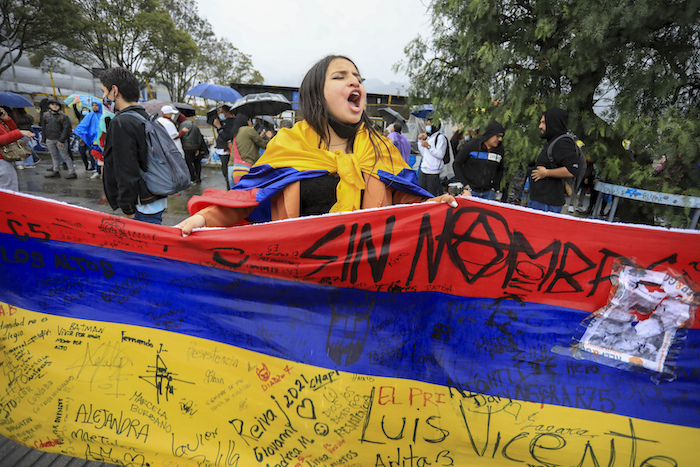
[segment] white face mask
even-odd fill
[[[428,125],[426,127],[426,132],[430,133],[432,130],[432,126]]]
[[[226,120],[226,118],[225,114],[221,113],[219,113],[218,116],[220,121],[222,121]]]

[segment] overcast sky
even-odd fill
[[[241,51],[251,56],[254,67],[260,71],[267,85],[298,86],[307,70],[318,60],[328,54],[343,54],[354,60],[363,76],[368,80],[368,92],[397,94],[398,83],[409,84],[406,76],[392,72],[392,65],[405,58],[404,47],[418,35],[429,37],[430,19],[426,12],[427,0],[356,0],[348,3],[335,0],[198,0],[199,15],[210,22],[217,36],[226,38]],[[394,89],[380,89],[372,80],[378,80],[387,85],[395,81]]]

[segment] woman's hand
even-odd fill
[[[24,130],[20,130],[21,133],[24,137],[33,138],[35,137],[35,135],[32,131]]]
[[[427,201],[446,203],[450,205],[451,207],[456,208],[458,207],[458,203],[456,201],[455,197],[449,194],[444,194],[438,197],[428,199]],[[471,193],[468,191],[464,191],[461,196],[471,196]]]
[[[204,217],[200,214],[196,214],[175,225],[182,229],[182,233],[183,237],[190,235],[193,229],[198,228],[206,227],[206,221]]]

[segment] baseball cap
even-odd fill
[[[161,108],[161,112],[164,114],[176,114],[180,112],[172,106],[170,105],[165,105]]]

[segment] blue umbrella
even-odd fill
[[[431,104],[425,104],[423,105],[417,106],[411,114],[419,118],[425,119],[427,116],[433,112],[433,105]]]
[[[217,84],[201,83],[188,90],[185,94],[204,98],[227,102],[235,102],[243,96],[233,88]]]
[[[66,98],[64,102],[67,106],[71,106],[77,96],[80,100],[79,107],[80,108],[84,106],[90,108],[93,102],[102,103],[102,100],[103,99],[88,95],[76,94],[72,94]]]
[[[17,108],[32,107],[33,105],[32,101],[23,96],[19,94],[7,91],[0,91],[0,105],[12,108]]]

